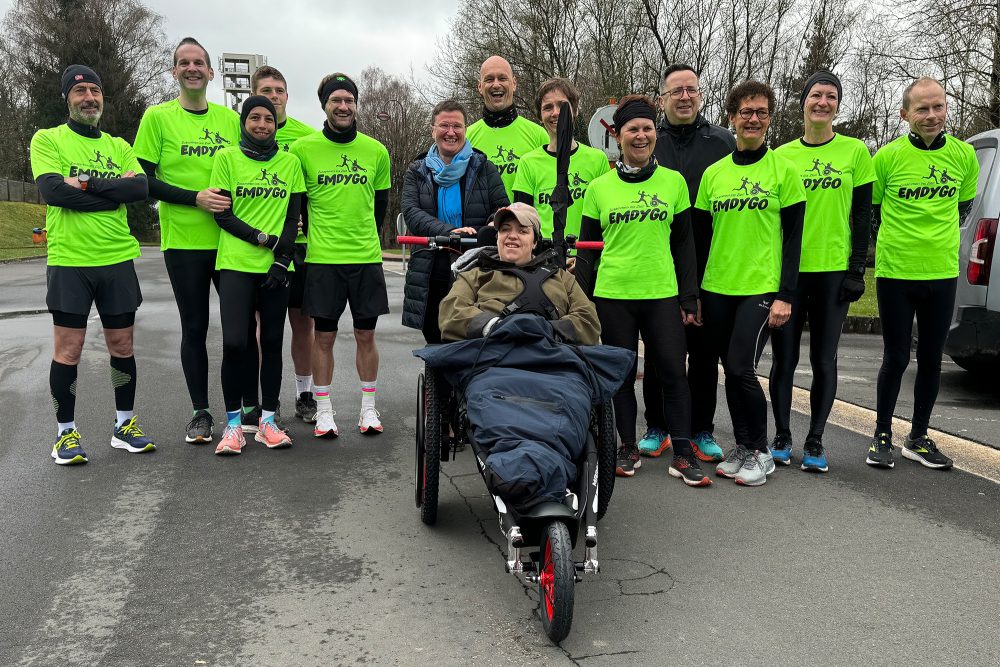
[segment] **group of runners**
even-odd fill
[[[618,474],[631,477],[644,459],[674,449],[668,473],[694,487],[711,484],[700,462],[715,462],[717,474],[748,486],[762,485],[777,465],[791,464],[794,442],[790,424],[792,381],[805,323],[810,325],[811,411],[801,459],[802,470],[825,473],[830,467],[821,439],[836,394],[838,342],[849,304],[862,296],[870,234],[877,232],[876,280],[885,351],[877,388],[878,419],[866,461],[875,467],[893,467],[891,424],[916,316],[920,333],[912,429],[901,446],[903,455],[935,469],[952,466],[927,435],[958,276],[958,226],[975,196],[979,168],[970,146],[944,133],[948,102],[940,82],[922,77],[906,88],[900,114],[911,131],[871,156],[865,144],[833,130],[844,91],[835,73],[817,71],[801,90],[804,136],[772,151],[765,141],[776,99],[770,86],[750,79],[732,88],[724,105],[731,131],[705,120],[701,85],[696,70],[680,63],[665,70],[658,100],[631,94],[620,101],[613,120],[622,158],[611,167],[601,151],[572,142],[566,233],[604,242],[604,251],[581,251],[574,261],[576,279],[597,307],[603,343],[644,351],[645,435],[637,438],[636,367],[613,401],[619,437]],[[379,359],[374,334],[377,318],[389,311],[377,229],[389,203],[389,156],[384,146],[356,130],[358,89],[348,75],[325,76],[317,91],[327,119],[319,132],[286,116],[286,79],[272,67],[258,69],[240,115],[205,99],[212,72],[208,52],[189,37],[173,52],[178,98],[146,110],[133,148],[98,129],[104,94],[98,74],[77,64],[62,74],[70,121],[38,132],[32,142],[33,173],[49,206],[48,306],[53,316],[55,343],[50,379],[59,428],[52,455],[60,465],[87,461],[73,417],[78,362],[91,303],[96,302],[110,353],[117,410],[112,445],[137,453],[155,448],[134,414],[136,366],[132,351],[132,329],[141,294],[131,261],[140,253],[128,231],[124,203],[159,199],[163,254],[181,319],[181,359],[193,411],[185,436],[189,443],[211,443],[215,421],[209,409],[207,336],[211,284],[219,291],[223,336],[222,386],[227,416],[216,453],[239,453],[247,431],[268,447],[287,447],[292,441],[277,420],[286,312],[296,381],[295,413],[324,438],[338,435],[330,393],[338,319],[350,304],[362,397],[358,425],[362,433],[382,432],[375,401]],[[554,79],[542,83],[533,102],[541,127],[520,115],[513,101],[518,82],[507,60],[493,55],[480,68],[481,119],[471,124],[464,106],[449,99],[431,113],[431,148],[406,170],[401,209],[414,234],[480,234],[494,211],[515,204],[535,207],[542,236],[552,235],[558,116],[579,111],[579,94],[570,80]],[[439,308],[451,278],[447,260],[415,257],[407,276],[403,324],[422,330],[428,343],[441,342]],[[735,441],[727,454],[713,435],[720,360]],[[769,387],[776,434],[767,436],[767,402],[755,369],[769,336],[775,352]]]

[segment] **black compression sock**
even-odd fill
[[[134,407],[136,387],[136,364],[134,356],[123,358],[111,356],[110,360],[112,385],[114,389],[116,410],[121,411],[132,411]]]
[[[693,456],[693,449],[690,440],[685,438],[671,438],[675,456]]]
[[[50,390],[58,422],[64,423],[73,422],[75,413],[75,403],[78,369],[77,365],[68,365],[52,360],[50,368]]]

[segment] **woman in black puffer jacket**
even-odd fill
[[[439,236],[457,232],[474,236],[495,211],[510,204],[499,173],[483,153],[473,149],[466,139],[467,114],[461,104],[453,100],[446,100],[435,107],[432,114],[432,136],[434,144],[427,153],[410,164],[404,176],[401,203],[401,208],[409,233],[420,236]],[[452,253],[422,249],[414,252],[408,266],[404,290],[403,325],[422,330],[427,343],[441,343],[441,335],[438,325],[439,303],[449,291]]]

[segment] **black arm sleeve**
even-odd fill
[[[708,257],[713,234],[713,216],[707,211],[693,206],[689,209],[691,218],[692,234],[694,239],[697,267],[697,278],[699,285],[704,276],[707,265]]]
[[[852,195],[851,222],[852,248],[848,266],[850,272],[864,274],[869,242],[871,237],[872,221],[872,182],[854,188]]]
[[[259,231],[248,224],[233,214],[232,207],[223,211],[214,214],[215,221],[222,230],[227,232],[239,239],[255,246],[258,245],[257,238]],[[230,191],[227,190],[219,192],[224,196],[231,197]]]
[[[578,250],[577,259],[574,271],[575,277],[588,298],[592,298],[599,263],[600,251],[590,250]],[[604,241],[600,223],[597,219],[587,216],[583,216],[581,222],[580,241]]]
[[[381,226],[384,220],[386,212],[388,208],[390,191],[388,188],[383,190],[376,190],[374,193],[374,212],[377,229],[381,230]]]
[[[300,217],[302,221],[302,232],[304,236],[308,237],[308,223],[309,219],[308,214],[308,195],[305,193],[300,193]]]
[[[534,206],[534,197],[527,193],[519,191],[514,191],[514,203],[523,203],[529,205]]]
[[[782,229],[782,262],[779,288],[776,298],[791,304],[797,285],[800,262],[802,232],[804,216],[806,205],[804,201],[780,209],[780,214]]]
[[[681,306],[687,313],[697,313],[697,304],[698,290],[696,260],[693,235],[691,227],[691,221],[690,208],[681,213],[676,215],[671,224],[669,244],[674,266],[678,288],[678,298]]]
[[[112,211],[117,209],[121,204],[108,199],[73,187],[65,183],[63,176],[53,173],[47,173],[39,176],[36,180],[36,184],[46,204],[77,211],[86,212]]]
[[[146,175],[148,183],[149,197],[163,202],[191,206],[196,206],[197,191],[189,190],[170,185],[155,177],[156,164],[139,158],[138,161]]]
[[[298,228],[298,222],[301,209],[302,193],[293,193],[290,199],[283,228],[279,238],[279,251],[274,258],[287,266],[291,262],[294,251],[294,243],[297,236]]]
[[[872,207],[871,236],[877,243],[877,238],[881,222],[881,205],[873,204]]]
[[[963,201],[958,203],[959,221],[959,225],[961,226],[965,224],[965,220],[971,211],[975,200],[971,200]]]
[[[119,203],[129,203],[147,200],[148,194],[148,184],[146,176],[142,174],[134,177],[110,179],[91,179],[88,184],[88,191],[107,199]]]

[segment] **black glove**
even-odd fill
[[[839,300],[843,302],[856,302],[861,298],[865,291],[865,285],[863,277],[864,273],[858,274],[859,273],[847,272],[844,277],[840,287]]]
[[[576,340],[576,333],[574,325],[569,320],[559,320],[549,321],[559,342],[574,343]]]
[[[272,264],[262,285],[263,288],[270,289],[287,287],[289,282],[287,266],[276,261]]]

